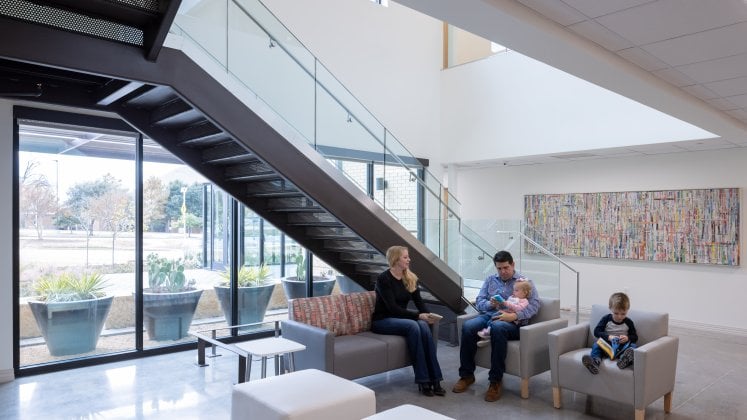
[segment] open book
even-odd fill
[[[625,349],[627,349],[630,343],[628,342],[621,345],[617,339],[613,339],[611,344],[600,337],[596,342],[599,347],[608,355],[611,360],[615,360]]]

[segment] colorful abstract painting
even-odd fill
[[[738,188],[708,189],[623,192],[545,194],[525,196],[524,217],[529,235],[558,255],[623,259],[680,263],[710,264],[739,266],[739,214],[740,193]]]

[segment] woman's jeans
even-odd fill
[[[415,376],[415,383],[428,383],[442,380],[443,376],[437,359],[436,348],[429,325],[426,321],[400,318],[386,318],[379,320],[372,321],[372,332],[379,334],[399,335],[405,338],[412,363]]]

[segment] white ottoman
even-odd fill
[[[409,404],[404,404],[365,418],[362,420],[456,420],[451,418],[421,407]]]
[[[316,369],[307,369],[286,374],[238,384],[234,386],[232,394],[231,420],[245,419],[280,420],[300,419],[309,420],[347,420],[357,420],[376,413],[375,393],[370,389],[356,383]]]

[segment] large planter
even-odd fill
[[[189,291],[169,293],[154,293],[146,291],[143,294],[145,328],[148,334],[149,339],[158,341],[167,340],[177,340],[186,337],[202,292],[202,289]]]
[[[238,287],[238,324],[246,324],[259,322],[263,321],[266,310],[268,306],[276,284],[270,284],[266,285],[253,287]],[[228,286],[215,286],[214,289],[224,314],[227,323],[229,323],[231,318],[230,289]]]
[[[299,298],[306,297],[306,285],[304,280],[300,280],[295,276],[291,277],[282,278],[283,289],[288,300]],[[336,280],[335,278],[328,278],[320,276],[313,276],[313,296],[321,296],[330,295],[334,287]]]
[[[347,294],[366,291],[366,289],[353,280],[346,276],[342,275],[337,275],[337,283],[340,289],[340,293]]]
[[[29,301],[30,308],[44,338],[51,355],[58,356],[86,353],[92,351],[96,348],[97,342],[111,307],[113,296],[102,298],[68,302],[59,302]]]

